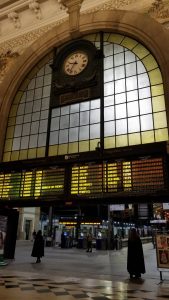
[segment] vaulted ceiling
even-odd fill
[[[148,15],[153,18],[162,25],[165,29],[169,30],[169,0],[94,0],[22,0],[1,0],[0,3],[0,82],[6,70],[7,63],[13,60],[19,55],[36,40],[47,32],[52,28],[60,24],[63,24],[69,17],[69,3],[71,6],[79,4],[80,11],[80,15],[88,14],[92,12],[108,10],[117,10],[130,11]]]

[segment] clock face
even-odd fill
[[[64,62],[63,68],[65,73],[70,76],[75,76],[79,74],[87,67],[88,61],[88,56],[85,52],[81,51],[74,51],[68,56],[67,57]]]

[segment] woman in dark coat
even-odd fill
[[[141,277],[141,273],[144,274],[145,272],[144,256],[143,252],[142,243],[140,238],[135,228],[132,228],[130,231],[129,236],[128,243],[128,247],[127,266],[127,271],[129,272],[130,276],[130,278],[133,278],[134,275],[136,279]]]
[[[36,235],[34,242],[31,256],[36,257],[37,257],[36,263],[40,263],[41,261],[40,257],[41,258],[43,255],[44,257],[44,241],[41,230],[39,230]]]

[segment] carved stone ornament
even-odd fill
[[[8,15],[8,17],[13,24],[16,29],[19,29],[21,26],[18,13],[17,13],[13,11],[14,12],[10,12]]]
[[[148,12],[152,17],[159,19],[164,19],[169,18],[169,4],[167,5],[166,6],[163,0],[154,0]]]
[[[9,50],[5,52],[0,54],[0,82],[2,81],[4,76],[7,71],[11,66],[14,61],[19,55],[19,53],[17,52],[13,52],[10,50]]]
[[[79,26],[80,10],[82,4],[84,0],[58,0],[58,3],[61,4],[64,9],[66,9],[66,10],[69,15],[69,19],[70,31],[71,35],[75,38],[76,36],[77,38]]]
[[[41,19],[42,17],[40,6],[40,5],[37,0],[31,0],[29,4],[29,8],[34,12],[37,19]]]

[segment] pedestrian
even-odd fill
[[[86,252],[92,252],[92,242],[93,238],[92,231],[90,228],[88,235],[87,233],[87,248]]]
[[[39,230],[36,235],[34,242],[31,256],[34,257],[36,257],[37,258],[36,263],[40,263],[41,261],[41,259],[44,255],[44,241],[41,230]]]
[[[135,228],[132,228],[129,233],[128,243],[128,247],[127,266],[127,271],[129,272],[131,280],[133,277],[137,278],[141,278],[141,274],[144,274],[145,272],[145,268],[144,257],[141,239],[140,238]]]

